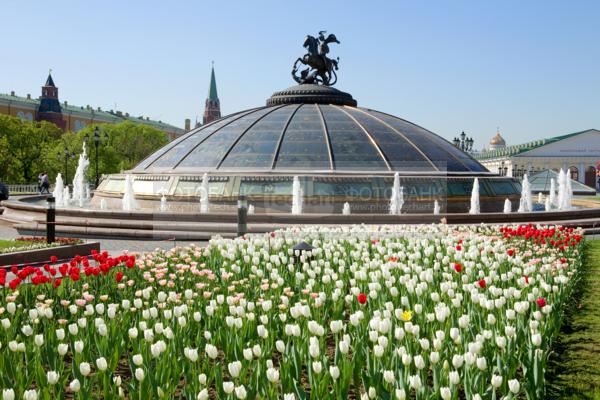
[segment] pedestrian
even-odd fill
[[[41,181],[40,185],[41,187],[40,194],[44,194],[44,193],[48,194],[50,193],[49,190],[50,185],[49,178],[47,172],[44,172],[41,176]]]

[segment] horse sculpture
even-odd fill
[[[321,84],[327,86],[333,86],[337,81],[337,75],[335,71],[338,69],[339,58],[335,59],[328,58],[329,48],[328,43],[340,43],[334,34],[330,34],[325,38],[325,31],[320,31],[318,38],[308,35],[302,45],[309,51],[302,58],[298,58],[293,65],[292,74],[294,80],[300,84]],[[297,75],[299,63],[306,65],[306,69],[300,71],[300,76]]]

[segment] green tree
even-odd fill
[[[31,183],[36,181],[38,174],[48,168],[47,159],[48,152],[52,147],[54,142],[60,138],[62,131],[52,123],[44,122],[27,122],[15,117],[0,115],[0,141],[2,141],[6,152],[6,158],[2,158],[10,165],[2,168],[6,168],[6,181],[12,183]]]
[[[168,143],[168,136],[163,132],[153,127],[128,121],[117,124],[90,125],[75,134],[63,135],[63,141],[70,149],[74,149],[79,155],[86,135],[90,138],[86,148],[90,162],[87,175],[90,182],[95,181],[96,155],[95,146],[93,142],[94,128],[98,126],[101,132],[101,140],[98,150],[98,164],[100,175],[104,174],[117,173],[121,171],[131,169],[146,157]],[[64,150],[64,145],[58,145],[53,154]],[[74,174],[75,169],[69,166],[70,176]],[[105,133],[108,133],[108,141],[105,140]],[[78,160],[74,160],[75,166]]]

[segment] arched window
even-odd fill
[[[577,167],[573,166],[569,167],[569,168],[571,179],[577,181],[579,180],[579,171]]]

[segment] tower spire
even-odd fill
[[[220,106],[220,102],[218,97],[215,74],[214,69],[214,60],[211,64],[211,75],[209,87],[208,96],[205,103],[205,109],[203,117],[203,124],[211,122],[217,119],[221,118]]]

